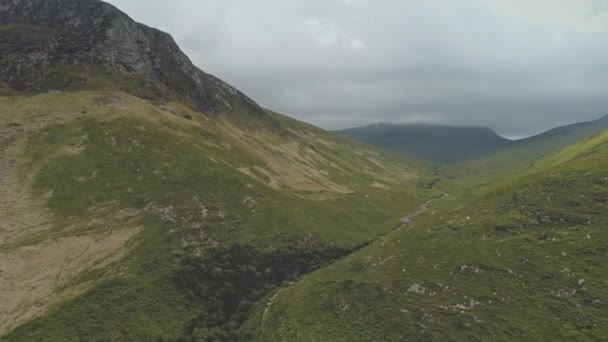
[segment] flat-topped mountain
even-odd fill
[[[376,124],[368,126],[335,131],[339,134],[374,146],[426,160],[438,162],[454,162],[477,158],[509,146],[510,140],[501,137],[489,128],[481,127],[459,127],[423,124],[405,124],[401,125],[383,124]]]

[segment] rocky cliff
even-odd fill
[[[208,113],[231,112],[245,112],[251,114],[263,115],[263,110],[253,101],[223,81],[198,69],[181,50],[170,35],[136,22],[112,5],[96,0],[0,0],[0,80],[12,90],[34,92],[51,90],[76,89],[105,86],[104,80],[141,97],[157,100],[179,99],[191,103],[197,110]]]

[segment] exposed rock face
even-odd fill
[[[132,92],[145,97],[152,93],[156,99],[178,98],[188,101],[198,110],[206,112],[239,111],[263,115],[263,111],[257,104],[234,88],[213,76],[205,73],[192,64],[188,57],[183,53],[170,35],[136,22],[113,6],[98,0],[0,0],[0,80],[19,91],[42,91],[46,90],[85,87],[101,73],[109,73],[112,79],[118,75],[137,80],[132,87]],[[141,88],[148,89],[147,95],[142,95]]]

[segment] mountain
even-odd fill
[[[478,158],[509,146],[510,141],[499,136],[489,128],[477,127],[458,127],[422,124],[406,124],[402,125],[382,124],[376,124],[362,127],[335,131],[336,133],[355,140],[391,151],[434,162],[455,162]]]
[[[336,133],[352,139],[384,149],[437,163],[455,163],[468,161],[507,151],[524,146],[533,146],[548,150],[562,147],[596,131],[608,127],[608,115],[595,121],[583,122],[556,128],[541,134],[524,139],[513,141],[501,137],[488,128],[478,127],[459,127],[419,124],[394,125],[388,124],[378,124],[361,127],[335,131]]]
[[[125,14],[109,4],[95,0],[50,0],[46,1],[32,0],[1,0],[0,5],[0,51],[0,78],[12,91],[41,92],[50,90],[103,89],[109,87],[108,83],[122,91],[156,101],[180,100],[191,104],[199,111],[211,113],[242,111],[252,115],[264,115],[264,111],[254,102],[234,88],[220,80],[198,69],[180,49],[170,35],[135,22]]]
[[[2,341],[145,340],[188,338],[234,340],[252,305],[270,291],[368,244],[397,225],[402,214],[437,194],[420,186],[427,171],[421,163],[386,154],[263,108],[232,87],[193,66],[168,34],[136,23],[113,6],[97,0],[0,0],[0,333]]]

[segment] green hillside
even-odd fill
[[[537,163],[541,163],[544,158],[553,154],[558,150],[564,148],[608,127],[608,115],[596,120],[559,127],[538,135],[516,141],[508,148],[485,157],[461,163],[456,163],[438,168],[435,173],[442,176],[456,178],[451,186],[459,185],[464,190],[499,179],[512,177],[528,169],[535,169]]]
[[[190,283],[180,286],[176,276],[184,273],[185,262],[196,263],[211,255],[222,254],[234,244],[261,259],[272,259],[255,271],[284,267],[283,274],[258,280],[248,288],[240,290],[239,295],[251,301],[278,285],[361,246],[396,226],[401,215],[433,195],[420,186],[421,167],[362,147],[269,111],[270,120],[245,120],[239,116],[207,117],[175,102],[157,106],[121,92],[103,92],[52,92],[35,96],[0,97],[2,141],[3,238],[0,250],[5,267],[1,278],[7,301],[3,307],[3,332],[42,314],[47,314],[15,330],[6,340],[68,340],[97,337],[102,338],[137,339],[188,334],[194,329],[188,326],[206,308],[204,294],[193,294]],[[231,316],[237,308],[208,324],[215,327],[239,320]],[[239,280],[220,273],[216,281],[231,287]],[[310,254],[319,260],[304,265],[297,261]],[[14,278],[28,284],[27,288],[16,287]],[[222,268],[234,266],[229,260]],[[45,272],[37,274],[39,267],[45,267]]]
[[[427,213],[349,257],[304,278],[299,282],[272,295],[267,306],[260,305],[244,329],[261,340],[395,340],[600,340],[608,334],[605,303],[608,299],[605,257],[608,238],[606,231],[608,217],[608,131],[604,131],[536,162],[535,166],[517,174],[474,189],[463,195],[455,193],[435,202]]]

